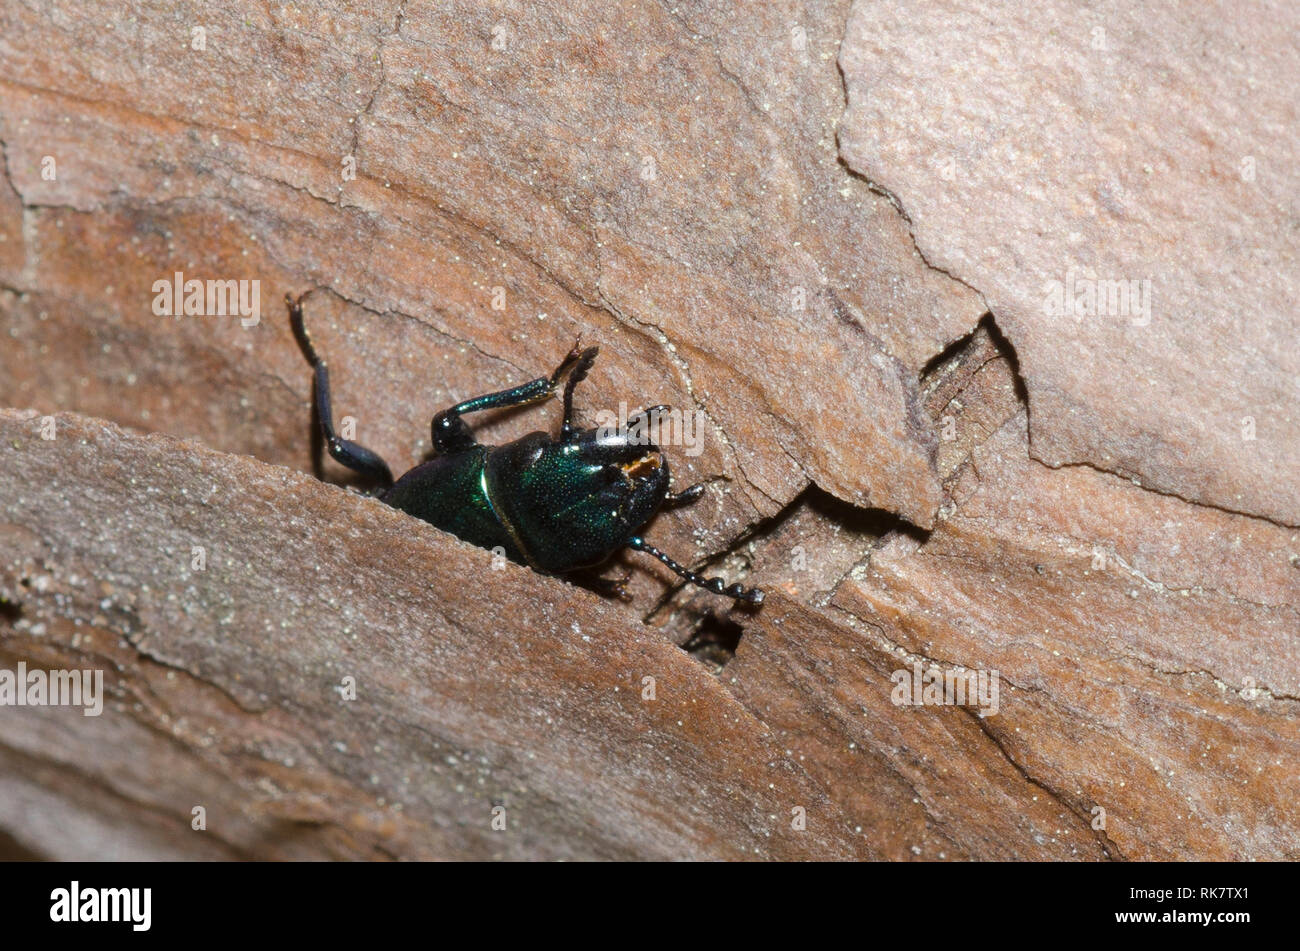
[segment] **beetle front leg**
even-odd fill
[[[691,504],[699,500],[706,488],[706,483],[701,482],[693,484],[680,492],[667,494],[663,502],[663,507],[677,507]]]
[[[330,455],[345,467],[369,477],[386,488],[394,483],[389,466],[378,454],[359,444],[338,436],[333,425],[330,385],[327,364],[317,355],[304,323],[302,303],[310,291],[295,298],[286,293],[286,299],[292,331],[314,372],[313,394],[320,430]]]
[[[477,411],[527,405],[545,400],[554,394],[561,380],[568,376],[564,391],[565,423],[566,432],[571,431],[572,399],[573,388],[586,376],[599,350],[595,347],[580,351],[577,344],[549,377],[541,377],[518,386],[467,400],[437,414],[431,422],[431,435],[434,447],[440,453],[462,451],[476,444],[469,427],[462,418],[463,414]]]
[[[577,384],[586,378],[599,351],[595,346],[579,352],[578,348],[579,344],[576,343],[565,360],[552,376],[552,380],[556,381],[563,372],[568,374],[563,395],[563,419],[561,429],[561,439],[570,438],[576,428],[572,425],[573,411],[573,394]]]

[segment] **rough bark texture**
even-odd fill
[[[0,667],[105,669],[109,700],[100,718],[61,707],[0,707],[0,851],[58,858],[1300,858],[1300,430],[1296,425],[1295,9],[1241,15],[1200,7],[1038,6],[1032,14],[979,4],[829,3],[319,4],[311,8],[6,5],[0,12],[0,314],[0,529]],[[640,559],[625,603],[510,565],[374,501],[311,478],[310,378],[278,301],[312,287],[307,318],[334,377],[336,413],[400,472],[429,452],[428,418],[451,402],[547,373],[578,336],[603,352],[578,401],[582,417],[662,402],[701,414],[702,453],[667,446],[676,482],[710,481],[704,501],[656,519],[647,534],[682,560],[769,591],[761,611],[737,611]],[[260,318],[156,315],[154,282],[185,278],[260,281]],[[997,673],[998,706],[897,704],[899,670]],[[1150,313],[1049,313],[1052,284],[1149,279]],[[496,442],[557,422],[553,406],[483,419],[479,435]]]
[[[1032,407],[1031,453],[1051,465],[1087,463],[1192,501],[1300,525],[1300,348],[1295,340],[1300,271],[1296,266],[1300,136],[1299,6],[1285,2],[1137,3],[1109,0],[1083,7],[1069,0],[1021,5],[991,15],[983,2],[856,3],[840,56],[850,100],[840,138],[845,161],[900,200],[927,260],[980,290],[1018,351]]]

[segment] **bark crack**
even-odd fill
[[[1030,459],[1048,469],[1057,470],[1073,468],[1084,468],[1116,477],[1130,482],[1144,491],[1169,498],[1173,498],[1190,505],[1231,515],[1253,519],[1286,530],[1300,530],[1300,523],[1289,523],[1257,513],[1239,510],[1215,503],[1189,498],[1176,492],[1147,485],[1132,476],[1119,471],[1108,469],[1087,461],[1076,461],[1053,465],[1034,455],[1031,442],[1028,455]]]

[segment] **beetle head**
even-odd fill
[[[537,432],[514,443],[496,448],[487,464],[491,500],[537,568],[557,571],[598,562],[623,546],[660,509],[669,487],[669,465],[657,446],[634,433],[576,429],[559,441]]]

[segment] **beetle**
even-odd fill
[[[678,493],[670,492],[670,468],[659,447],[647,441],[632,423],[668,409],[661,405],[639,412],[616,432],[574,427],[573,391],[591,370],[599,348],[574,346],[553,373],[510,388],[466,400],[436,414],[430,423],[434,455],[394,481],[389,465],[375,452],[337,435],[333,425],[328,367],[316,352],[304,323],[303,305],[308,293],[286,299],[292,331],[314,374],[314,398],[320,433],[332,458],[379,484],[381,501],[478,546],[496,551],[543,574],[562,575],[601,564],[624,547],[650,554],[690,584],[753,606],[764,602],[763,591],[692,572],[649,543],[639,532],[660,509],[697,502],[706,487],[699,482]],[[502,446],[477,443],[462,415],[483,410],[530,405],[553,397],[563,382],[563,418],[558,439],[537,431]],[[604,592],[622,596],[625,579],[594,579]]]

